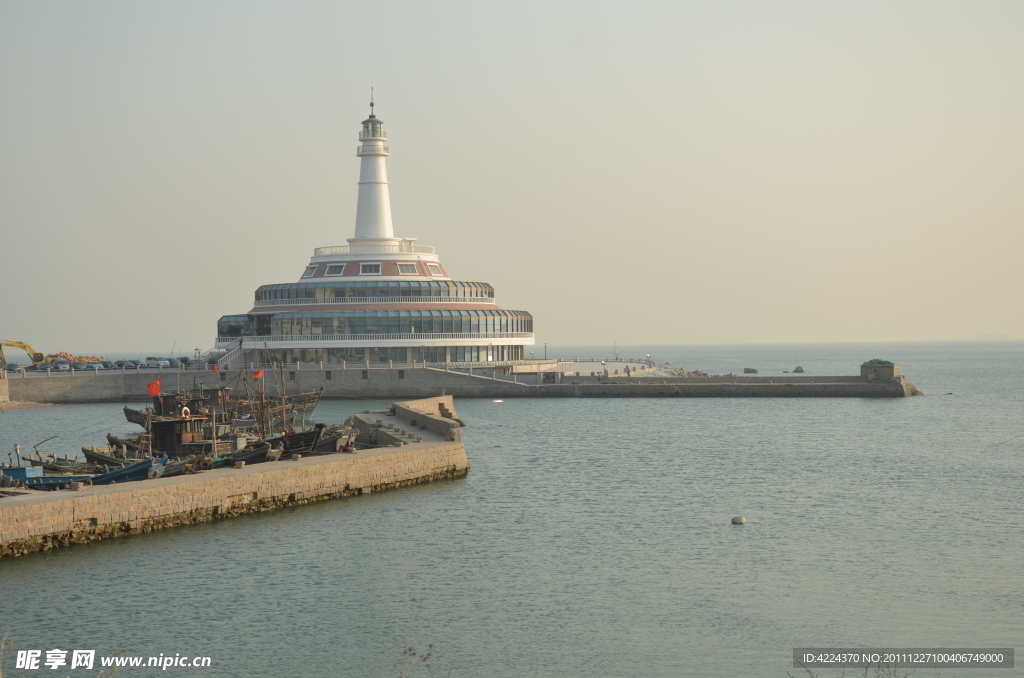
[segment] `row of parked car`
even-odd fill
[[[7,372],[17,372],[23,369],[29,369],[37,371],[60,371],[81,370],[125,369],[158,368],[162,367],[176,369],[180,368],[183,364],[178,360],[173,358],[155,357],[148,357],[144,360],[91,361],[86,363],[57,360],[48,363],[44,362],[28,367],[23,367],[13,363],[6,366]]]

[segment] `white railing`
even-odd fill
[[[376,154],[389,155],[389,147],[381,145],[361,145],[357,147],[357,155],[368,154]]]
[[[259,346],[266,342],[270,344],[281,342],[353,341],[391,341],[400,340],[404,341],[454,339],[526,339],[535,337],[533,333],[525,332],[496,332],[494,333],[411,333],[389,334],[382,333],[374,334],[339,334],[285,335],[236,337],[217,337],[216,343],[220,346],[237,342],[241,339],[244,346]]]
[[[229,362],[237,356],[241,355],[243,351],[243,341],[239,338],[237,341],[238,345],[230,351],[217,359],[217,365],[223,365]]]
[[[423,297],[389,296],[387,297],[333,297],[271,300],[260,300],[254,302],[256,307],[285,306],[315,304],[383,304],[394,303],[417,304],[496,304],[494,297]]]
[[[538,359],[534,360],[504,360],[482,361],[440,362],[428,362],[427,366],[444,368],[446,365],[454,368],[501,367],[506,366],[529,365],[537,365],[542,364],[546,366],[557,365],[559,361],[555,359]]]
[[[314,256],[330,255],[335,254],[351,254],[366,253],[370,254],[403,253],[435,254],[435,248],[430,246],[404,245],[352,245],[350,246],[336,246],[315,248],[314,252]]]
[[[360,140],[370,138],[374,138],[387,139],[386,131],[381,131],[377,133],[360,131],[358,137]]]

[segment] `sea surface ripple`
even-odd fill
[[[8,631],[17,648],[97,649],[98,653],[209,655],[214,659],[209,676],[395,676],[403,648],[434,646],[433,673],[454,676],[786,676],[794,646],[922,647],[1019,646],[1024,627],[1023,438],[1023,404],[1024,343],[1001,343],[634,348],[691,369],[739,371],[748,364],[769,375],[802,364],[810,374],[853,373],[860,361],[875,357],[894,359],[926,396],[903,399],[458,399],[472,471],[461,479],[86,545],[0,561],[0,635]],[[12,411],[0,414],[0,450],[29,446],[52,434],[63,436],[40,449],[66,452],[103,441],[105,431],[131,433],[116,403]],[[334,423],[383,401],[322,402],[317,419]],[[941,672],[1010,678],[1015,670]],[[124,675],[158,675],[151,669],[134,669]]]

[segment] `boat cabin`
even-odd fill
[[[194,444],[204,440],[204,429],[209,421],[206,416],[178,417],[171,419],[154,419],[151,424],[152,449],[166,454],[170,457],[180,457],[195,453],[198,447]]]
[[[162,417],[178,417],[183,406],[188,408],[191,413],[199,414],[205,409],[223,413],[234,404],[230,394],[231,389],[227,387],[210,388],[200,386],[190,390],[177,393],[162,393],[153,397],[153,405],[154,415]]]

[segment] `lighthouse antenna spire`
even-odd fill
[[[371,96],[370,107],[371,111],[370,112],[371,116],[373,115],[374,111],[374,88],[372,84],[371,86]]]

